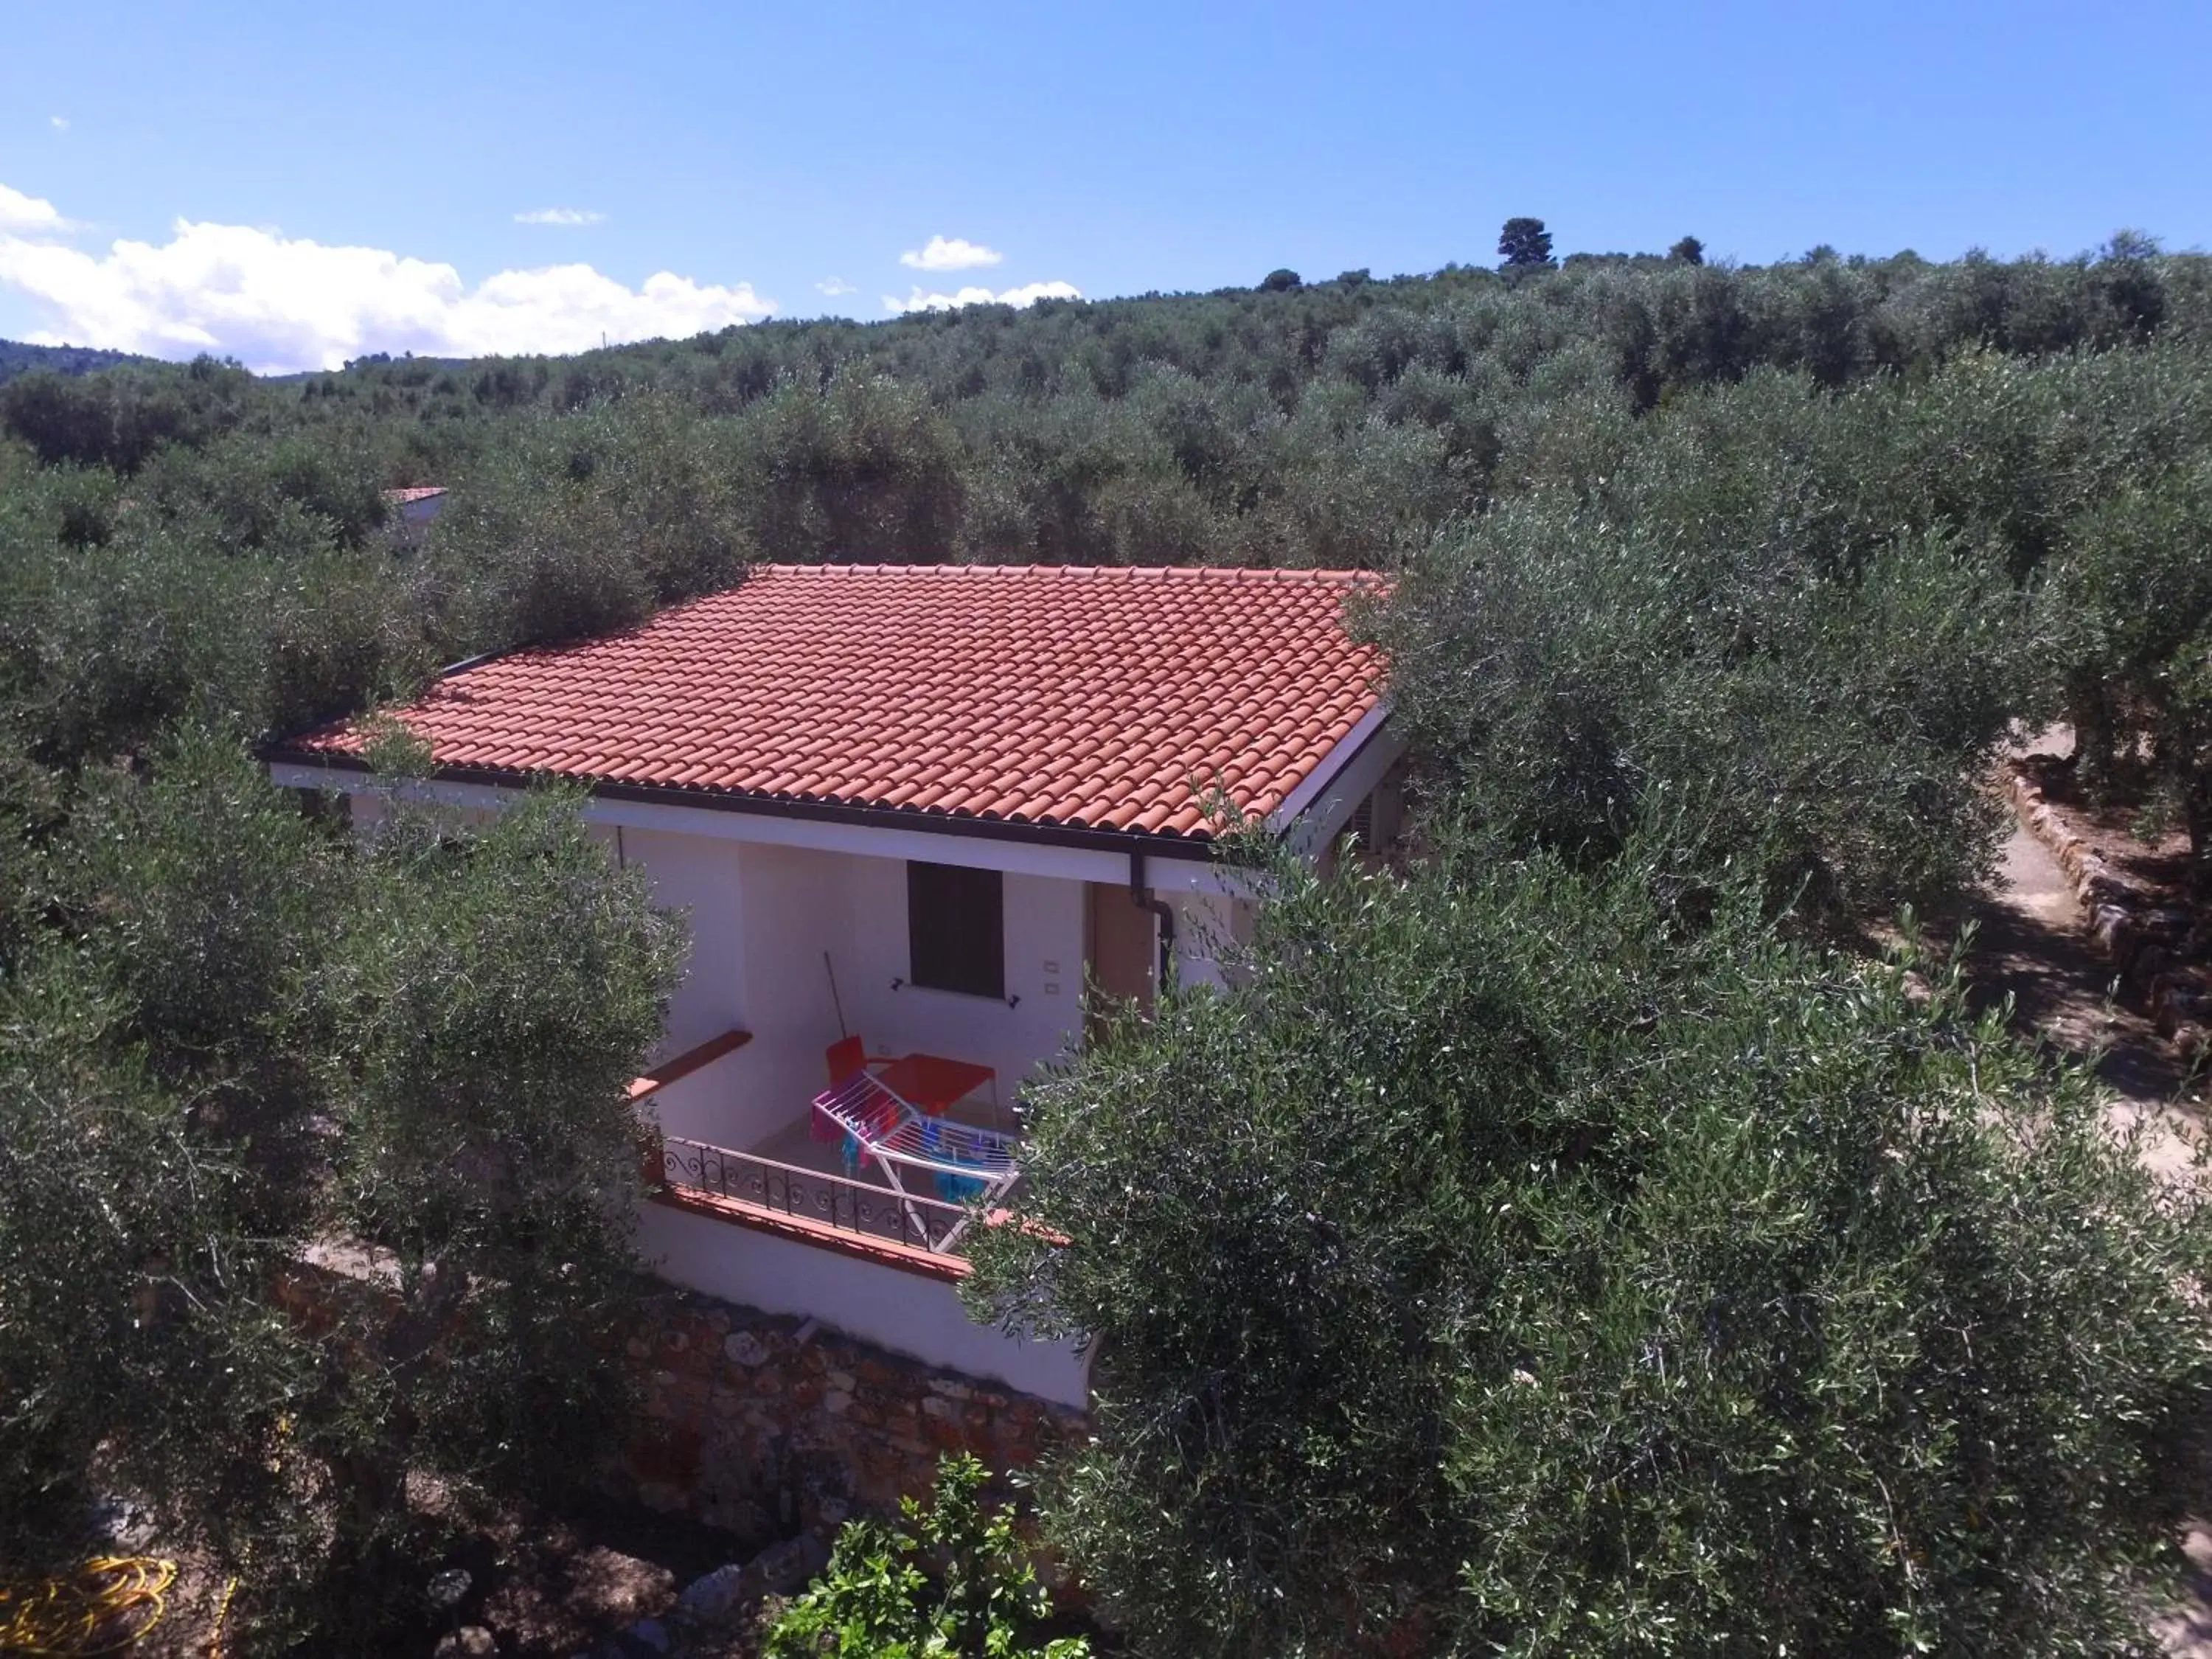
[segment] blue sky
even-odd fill
[[[1713,252],[1761,263],[1826,241],[1847,252],[2080,251],[2126,225],[2185,247],[2211,243],[2212,5],[1674,4],[872,6],[384,4],[358,7],[20,0],[0,15],[0,336],[118,344],[184,356],[206,343],[271,368],[375,349],[544,346],[769,314],[887,316],[890,301],[1063,283],[1090,297],[1252,283],[1279,264],[1318,277],[1359,265],[1382,275],[1492,258],[1499,221],[1523,211],[1547,219],[1561,252],[1656,249],[1692,232]],[[991,264],[902,266],[934,236],[998,252]],[[580,225],[518,222],[546,209],[597,217]]]

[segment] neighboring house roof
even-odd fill
[[[440,496],[447,492],[445,486],[413,486],[385,490],[383,494],[386,500],[400,505],[405,505]]]
[[[1346,572],[1058,567],[768,566],[732,590],[668,610],[634,632],[560,648],[523,651],[452,672],[398,718],[429,743],[441,774],[507,782],[547,772],[616,790],[769,810],[790,803],[1206,839],[1212,830],[1197,793],[1218,784],[1245,814],[1273,813],[1378,706],[1380,658],[1346,633],[1345,600],[1376,579]],[[277,757],[358,764],[361,734],[350,723],[283,744]]]

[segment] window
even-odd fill
[[[1000,872],[911,861],[907,866],[911,982],[921,987],[1000,999],[1005,994],[1002,876]]]
[[[1374,827],[1376,814],[1376,796],[1371,791],[1358,805],[1343,833],[1355,838],[1361,850],[1371,855],[1375,852]]]

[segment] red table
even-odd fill
[[[885,1088],[927,1115],[939,1115],[950,1106],[995,1079],[994,1067],[927,1054],[915,1053],[892,1060],[876,1075]]]

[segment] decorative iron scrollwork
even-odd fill
[[[751,1154],[671,1136],[664,1141],[659,1162],[667,1185],[707,1193],[769,1212],[810,1218],[842,1230],[937,1250],[939,1239],[951,1236],[966,1215],[966,1206],[919,1194],[897,1194],[874,1182],[781,1164]]]

